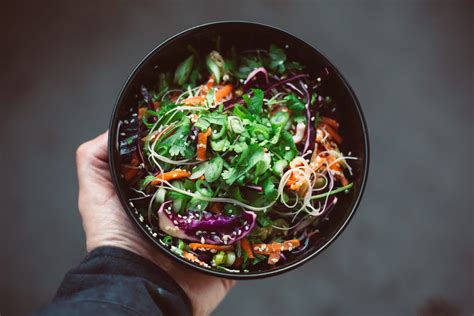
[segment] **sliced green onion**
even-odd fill
[[[227,138],[222,138],[224,139],[216,140],[211,140],[210,142],[211,148],[215,151],[219,152],[227,150],[229,146],[229,142]]]
[[[353,187],[353,183],[351,183],[345,186],[341,187],[340,187],[330,192],[326,193],[324,193],[312,196],[311,199],[321,199],[327,197],[327,196],[335,194],[348,190]]]
[[[165,201],[166,191],[164,188],[159,188],[157,191],[155,199],[155,201],[161,204],[162,203]]]
[[[220,265],[224,263],[226,258],[224,257],[226,257],[226,253],[223,251],[221,251],[214,256],[214,261],[216,265]]]
[[[278,127],[282,127],[286,125],[289,119],[289,115],[288,112],[285,112],[281,111],[277,113],[271,117],[270,121],[273,126]]]
[[[222,172],[223,168],[223,158],[219,156],[215,156],[210,162],[209,160],[209,164],[205,171],[205,179],[209,182],[213,182],[217,180],[220,176]]]
[[[269,153],[264,153],[261,160],[259,160],[256,164],[255,171],[255,175],[257,176],[262,174],[270,168],[271,162],[271,157]]]
[[[192,175],[188,178],[193,180],[196,179],[197,179],[204,175],[205,172],[208,166],[208,162],[203,162],[205,163],[200,164],[193,168],[192,173]]]
[[[216,140],[220,138],[225,135],[226,131],[227,130],[225,125],[223,125],[219,131],[215,133],[214,134],[214,129],[211,135],[211,139]]]
[[[235,261],[236,257],[236,255],[234,251],[227,251],[226,253],[224,265],[227,267],[229,267],[233,265]]]
[[[179,248],[172,245],[170,249],[172,252],[180,256],[183,256],[183,250],[179,249]]]
[[[185,200],[181,198],[177,199],[176,198],[173,202],[173,208],[174,212],[178,213],[184,208],[185,204]]]
[[[269,139],[269,132],[268,128],[260,124],[255,124],[252,126],[251,135],[255,137],[256,137],[260,140]]]
[[[172,242],[172,237],[168,235],[166,235],[166,236],[162,238],[162,242],[166,245],[169,246]]]
[[[245,130],[243,123],[239,117],[234,116],[230,116],[229,115],[228,120],[229,129],[233,131],[234,133],[239,134],[243,133]]]
[[[325,186],[326,182],[326,180],[322,177],[318,177],[317,179],[316,177],[315,186],[317,188],[321,188]]]
[[[196,192],[200,193],[202,196],[207,197],[211,197],[213,194],[213,192],[209,184],[209,183],[206,182],[202,180],[197,180],[196,183]]]
[[[149,118],[152,116],[158,117],[158,113],[155,111],[151,110],[147,110],[147,111],[143,113],[142,120],[143,124],[149,129],[151,129],[155,124],[155,122],[151,123],[148,122]]]
[[[284,159],[280,160],[277,160],[279,161],[275,162],[273,167],[272,170],[276,175],[281,176],[283,173],[284,169],[288,166],[288,162]]]

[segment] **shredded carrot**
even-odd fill
[[[192,250],[198,250],[196,249],[203,250],[207,250],[226,251],[233,250],[234,248],[234,246],[230,245],[218,245],[208,244],[194,243],[190,243],[188,247]]]
[[[319,126],[327,131],[331,137],[336,143],[341,144],[342,142],[342,137],[331,127],[325,123],[320,123]]]
[[[348,184],[349,184],[349,182],[347,178],[346,178],[339,162],[333,163],[335,159],[333,156],[328,156],[327,158],[327,162],[330,167],[331,170],[335,171],[335,178],[342,182],[340,183],[344,186]]]
[[[184,100],[183,101],[184,104],[187,105],[200,105],[204,103],[205,97],[203,96],[194,96],[196,97],[191,97]]]
[[[338,176],[340,177],[339,180],[340,180],[342,185],[345,186],[349,184],[349,182],[347,178],[343,175],[342,176]]]
[[[177,169],[172,171],[159,174],[155,177],[155,179],[150,182],[151,185],[155,185],[161,183],[162,180],[168,181],[173,180],[185,178],[187,178],[192,175],[190,171],[179,169]]]
[[[139,162],[138,158],[136,154],[133,154],[132,158],[129,164],[127,165],[122,165],[122,172],[125,180],[128,182],[134,178],[137,175],[139,168],[138,169]]]
[[[280,257],[280,251],[276,251],[271,253],[270,252],[267,263],[270,265],[274,265],[275,264],[279,261]]]
[[[328,117],[322,116],[320,118],[321,122],[322,122],[333,128],[338,129],[339,127],[339,123],[335,120]]]
[[[241,240],[241,246],[243,250],[247,253],[247,257],[250,259],[251,259],[255,258],[254,254],[253,254],[251,245],[248,239],[246,238],[245,238]]]
[[[302,185],[302,182],[296,177],[294,172],[293,172],[288,179],[286,183],[287,187],[288,185],[290,189],[295,191],[299,190]]]
[[[232,85],[229,84],[224,86],[215,92],[215,99],[218,104],[223,98],[224,98],[231,93],[233,88]]]
[[[212,202],[209,207],[210,211],[214,213],[215,214],[221,214],[223,209],[223,207],[221,203],[217,202]]]
[[[144,114],[147,110],[147,108],[145,107],[140,107],[138,110],[138,119],[141,120]]]
[[[206,84],[202,86],[201,93],[201,95],[205,95],[214,85],[215,80],[213,75],[211,75],[208,80]]]
[[[203,161],[206,160],[207,143],[207,139],[211,134],[211,128],[209,128],[205,131],[207,132],[201,132],[198,134],[197,153],[197,160]]]
[[[188,261],[197,263],[201,266],[208,266],[205,262],[201,261],[197,256],[189,252],[185,251],[183,251],[183,257],[188,260]]]
[[[275,252],[280,251],[291,251],[296,248],[300,245],[300,241],[297,239],[292,239],[294,240],[289,240],[282,242],[284,243],[261,244],[255,244],[253,245],[253,249],[256,254],[266,254],[268,255]]]

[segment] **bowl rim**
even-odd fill
[[[336,66],[317,48],[296,36],[282,29],[266,24],[257,22],[238,20],[230,20],[226,21],[218,21],[201,24],[184,30],[166,39],[154,47],[133,69],[122,86],[116,99],[109,125],[108,147],[109,167],[113,183],[117,194],[124,210],[130,218],[144,235],[146,240],[151,243],[172,260],[176,261],[188,267],[212,276],[230,279],[239,280],[259,279],[277,275],[290,271],[306,263],[320,254],[330,246],[340,235],[348,225],[357,210],[365,190],[369,171],[370,149],[367,124],[359,101],[354,91],[346,79]],[[300,259],[281,267],[272,270],[246,273],[232,273],[223,271],[213,270],[196,265],[173,253],[156,239],[151,237],[143,225],[138,220],[130,206],[123,191],[120,186],[120,177],[119,172],[116,172],[118,165],[114,158],[115,157],[113,149],[115,145],[116,135],[117,134],[116,127],[118,123],[117,116],[125,92],[135,76],[140,70],[142,66],[164,46],[168,44],[177,38],[183,36],[188,33],[194,31],[219,24],[244,24],[267,28],[279,32],[283,33],[307,45],[316,51],[326,63],[330,65],[334,71],[342,81],[345,87],[348,91],[356,107],[359,119],[362,124],[362,130],[365,143],[364,152],[366,157],[363,165],[364,169],[359,192],[351,209],[346,219],[335,232],[332,237],[315,251]]]

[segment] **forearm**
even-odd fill
[[[97,313],[104,315],[191,315],[191,305],[187,296],[176,282],[160,268],[151,262],[131,252],[122,249],[110,247],[102,247],[94,250],[87,256],[79,266],[68,272],[60,286],[52,303],[45,307],[39,314],[44,315],[57,315],[61,314],[86,315]]]

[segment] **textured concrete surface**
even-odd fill
[[[81,259],[85,253],[83,235],[76,202],[75,147],[106,129],[113,104],[122,84],[135,64],[158,43],[179,31],[201,23],[215,20],[236,19],[259,21],[284,28],[320,48],[342,70],[360,98],[369,126],[372,149],[372,162],[368,188],[358,212],[346,231],[324,254],[296,271],[267,280],[240,283],[217,310],[215,315],[412,315],[436,306],[469,315],[473,313],[473,257],[472,208],[473,198],[472,173],[473,65],[473,6],[466,2],[346,1],[307,2],[261,1],[240,2],[154,1],[48,1],[3,3],[0,11],[2,36],[1,62],[0,164],[2,168],[0,230],[2,245],[0,256],[0,315],[25,315],[51,299],[64,273]]]

